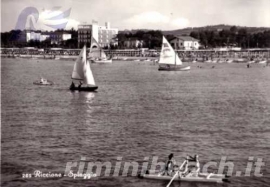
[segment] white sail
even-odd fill
[[[83,57],[85,56],[84,53],[86,54],[86,47],[84,46],[75,62],[72,74],[72,79],[81,80],[85,79],[84,78],[84,73],[83,69],[84,69]]]
[[[85,69],[84,73],[85,73],[83,82],[86,84],[95,85],[95,82],[92,71],[91,70],[89,61],[85,61]]]
[[[94,58],[105,59],[107,58],[105,53],[99,45],[97,41],[92,37],[91,39],[91,43],[89,55],[90,58]]]
[[[182,61],[181,61],[176,53],[164,36],[163,35],[162,47],[160,55],[159,64],[177,65],[182,65]]]
[[[88,84],[95,85],[95,83],[92,71],[91,72],[90,64],[87,60],[86,55],[86,46],[84,46],[80,53],[80,54],[77,59],[74,65],[74,68],[72,74],[72,79],[82,80],[84,84]]]

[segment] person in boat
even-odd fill
[[[82,85],[82,84],[81,80],[78,86],[78,89],[80,89]]]
[[[174,166],[176,162],[175,161],[173,158],[173,157],[174,156],[172,152],[168,157],[168,159],[165,165],[164,171],[163,171],[162,175],[167,175],[171,176],[171,175],[173,171]]]
[[[70,89],[74,89],[75,87],[75,85],[73,81],[72,82],[70,86]]]
[[[184,176],[188,174],[189,173],[188,170],[189,163],[188,156],[185,161],[185,164],[183,165],[184,169],[181,173],[181,176]]]
[[[41,78],[40,81],[40,83],[45,84],[43,83],[47,83],[47,80],[43,78]]]
[[[187,157],[188,168],[189,166],[190,168],[188,172],[187,174],[186,172],[186,176],[198,176],[199,172],[200,172],[200,168],[199,157],[198,155],[194,155],[194,157],[190,156]]]
[[[40,83],[43,83],[43,78],[41,78],[40,81]]]

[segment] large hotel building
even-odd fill
[[[81,48],[85,43],[87,47],[90,47],[92,37],[98,42],[101,47],[108,47],[111,45],[117,45],[117,40],[115,40],[115,38],[118,33],[118,29],[116,28],[112,28],[110,27],[110,23],[108,22],[105,23],[105,26],[100,26],[95,22],[91,23],[93,24],[83,24],[78,26],[78,47]]]

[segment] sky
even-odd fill
[[[78,24],[91,24],[93,20],[97,21],[99,25],[105,25],[105,22],[110,22],[111,27],[121,30],[142,29],[167,30],[174,30],[189,27],[197,27],[211,25],[223,24],[243,26],[266,27],[270,27],[270,0],[179,0],[45,0],[1,0],[1,32],[9,31],[16,28],[30,27],[30,21],[35,29],[44,30],[53,30],[60,27],[68,29],[72,28],[77,29]]]

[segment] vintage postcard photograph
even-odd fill
[[[6,187],[180,187],[270,187],[270,4],[270,0],[99,0],[1,0],[1,128],[1,186]]]

